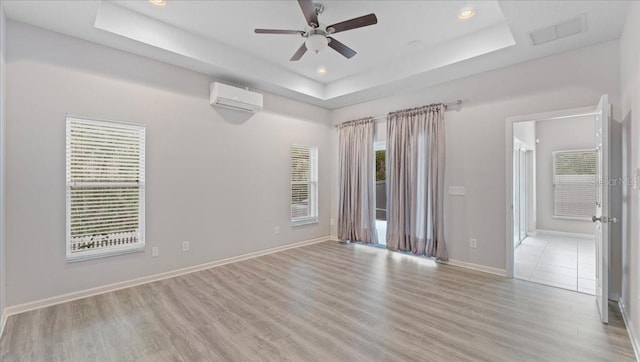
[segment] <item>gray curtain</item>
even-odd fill
[[[377,237],[375,221],[375,153],[373,148],[375,125],[373,117],[341,124],[339,131],[339,191],[338,236],[339,240],[360,241],[366,243],[377,243]]]
[[[410,251],[415,254],[431,256],[446,261],[448,256],[444,238],[444,223],[443,212],[444,182],[445,140],[444,119],[445,105],[438,104],[390,113],[387,118],[387,148],[386,152],[387,162],[387,247],[391,250]]]

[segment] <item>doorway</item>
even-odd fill
[[[511,205],[510,235],[512,275],[519,279],[593,295],[596,293],[596,229],[591,219],[596,213],[596,157],[594,108],[558,112],[554,114],[536,115],[508,124],[511,132],[511,168],[510,173],[511,193],[510,197]]]

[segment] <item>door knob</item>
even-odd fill
[[[592,222],[594,222],[594,223],[599,221],[603,223],[608,223],[610,222],[615,224],[616,222],[617,224],[617,218],[615,217],[611,217],[609,218],[605,216],[598,217],[594,216],[592,216]]]

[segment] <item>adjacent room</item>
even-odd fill
[[[595,266],[596,245],[592,217],[596,211],[596,184],[597,152],[595,144],[594,116],[589,109],[577,110],[575,115],[565,115],[551,119],[513,123],[514,162],[513,166],[514,218],[515,277],[540,283],[595,295]]]
[[[135,0],[0,0],[0,361],[635,361],[640,353],[640,1],[491,1]]]

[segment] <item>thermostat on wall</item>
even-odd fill
[[[463,186],[449,186],[449,194],[452,195],[461,196],[465,195],[465,187]]]

